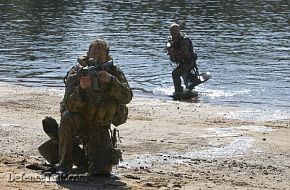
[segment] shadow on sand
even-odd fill
[[[88,189],[107,190],[126,190],[130,189],[127,185],[127,184],[121,181],[117,176],[111,175],[110,177],[98,176],[76,176],[76,178],[69,178],[62,180],[58,180],[56,183],[62,187],[65,188],[72,190],[83,190]]]
[[[32,170],[37,171],[42,175],[46,182],[47,181],[54,182],[64,188],[74,190],[84,190],[88,189],[107,190],[123,190],[132,189],[128,187],[126,183],[121,181],[120,178],[112,174],[108,176],[100,175],[92,176],[88,176],[84,170],[77,169],[73,169],[73,172],[67,176],[63,177],[55,174],[56,170],[56,168],[48,164],[42,164],[32,163],[34,164],[29,164],[25,167]]]

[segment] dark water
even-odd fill
[[[19,1],[0,0],[0,35],[1,40],[0,49],[0,80],[30,86],[63,87],[62,78],[70,67],[76,63],[77,56],[86,53],[90,42],[96,37],[102,37],[109,41],[111,48],[111,54],[114,58],[116,64],[122,68],[135,92],[145,92],[150,94],[161,95],[173,93],[171,74],[172,68],[164,51],[164,47],[169,34],[168,25],[172,22],[178,22],[192,40],[199,57],[198,63],[201,72],[210,71],[213,77],[210,81],[196,88],[200,94],[199,101],[208,103],[254,107],[288,111],[290,107],[290,66],[290,12],[289,1],[283,0],[270,1],[266,0],[240,1],[221,0],[205,1],[175,1],[171,3],[167,1],[112,1],[73,0],[69,1],[61,0],[25,0]]]

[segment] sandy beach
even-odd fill
[[[114,176],[110,178],[99,178],[74,181],[55,181],[45,178],[41,171],[28,169],[27,166],[33,164],[44,164],[45,160],[39,155],[37,147],[50,138],[42,130],[41,120],[46,116],[52,116],[59,122],[59,104],[63,95],[63,89],[48,89],[24,87],[0,82],[0,140],[1,144],[0,171],[0,189],[134,189],[188,189],[193,190],[197,189],[238,190],[276,189],[283,190],[290,189],[290,130],[289,117],[278,119],[258,119],[238,116],[242,114],[254,112],[256,110],[247,110],[237,107],[216,106],[198,103],[179,102],[154,98],[134,97],[129,106],[129,118],[127,123],[118,127],[121,141],[118,146],[123,151],[123,161],[113,169]]]

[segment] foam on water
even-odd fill
[[[246,131],[259,132],[271,132],[273,128],[263,126],[247,125],[243,125],[239,126],[226,128],[211,128],[204,130],[204,134],[198,136],[200,137],[208,139],[208,147],[202,147],[201,150],[195,150],[184,153],[178,153],[174,152],[165,154],[161,153],[153,155],[149,154],[138,155],[136,159],[125,160],[125,161],[121,163],[121,166],[130,168],[135,167],[150,167],[156,162],[178,163],[182,163],[185,161],[196,159],[215,159],[221,157],[233,157],[245,155],[260,151],[262,150],[253,150],[252,148],[254,141],[254,137],[243,136]],[[226,138],[227,140],[223,141],[217,140],[219,138]]]
[[[174,87],[172,86],[168,86],[170,87],[158,87],[153,90],[153,94],[160,95],[172,95],[173,91],[174,93]]]
[[[273,130],[272,128],[263,126],[247,125],[243,125],[235,128],[238,130],[242,130],[258,132],[269,132]]]
[[[175,163],[182,163],[185,161],[196,159],[214,159],[220,157],[233,157],[248,154],[251,152],[250,148],[252,147],[252,143],[254,142],[253,138],[249,137],[239,137],[234,139],[228,144],[224,146],[215,148],[205,148],[205,150],[200,150],[189,152],[182,154],[176,153],[166,154],[160,153],[155,155],[149,154],[138,155],[136,159],[132,159],[126,160],[120,163],[120,166],[128,168],[141,167],[148,167],[153,166],[155,162]]]
[[[236,119],[250,121],[266,121],[285,120],[289,120],[290,118],[290,113],[285,111],[269,109],[270,110],[255,110],[250,109],[246,110],[242,110],[228,113],[225,117],[231,119]]]
[[[220,90],[210,89],[203,89],[202,92],[207,96],[213,99],[221,97],[229,97],[241,95],[245,95],[250,93],[250,89],[236,90],[218,89]]]
[[[197,151],[190,152],[185,154],[186,157],[202,159],[212,158],[223,157],[230,157],[243,155],[247,154],[251,152],[250,148],[252,147],[252,142],[253,144],[254,140],[252,137],[238,137],[234,139],[228,144],[228,145],[217,148],[213,148],[205,150]]]

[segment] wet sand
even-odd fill
[[[37,151],[38,146],[49,139],[42,130],[41,121],[45,116],[51,116],[59,120],[59,103],[62,98],[63,90],[57,89],[44,89],[23,87],[0,82],[0,140],[2,147],[0,161],[0,189],[151,189],[240,189],[244,190],[269,189],[290,189],[290,130],[289,117],[267,120],[239,117],[240,113],[250,113],[256,110],[247,110],[236,107],[216,106],[197,103],[178,102],[153,98],[147,98],[135,97],[129,105],[129,118],[127,123],[118,127],[121,141],[118,146],[123,152],[123,161],[113,169],[114,177],[110,178],[76,179],[80,181],[64,181],[54,182],[51,178],[46,178],[38,171],[25,168],[31,164],[41,164],[46,163]]]

